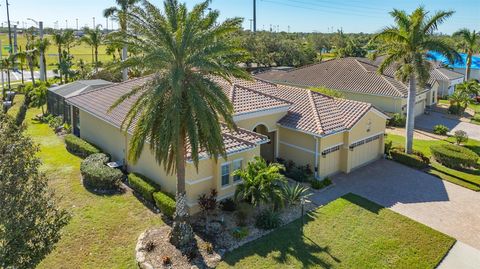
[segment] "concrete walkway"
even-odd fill
[[[480,251],[470,246],[459,241],[458,240],[448,254],[437,268],[438,269],[476,269],[480,268]]]
[[[380,160],[372,164],[357,170],[347,175],[342,174],[332,178],[335,186],[322,192],[317,193],[311,197],[312,201],[319,205],[325,204],[347,193],[351,192],[362,196],[383,206],[442,232],[476,249],[478,257],[480,254],[480,193],[475,192],[416,170],[388,160]],[[461,252],[461,248],[451,253]]]

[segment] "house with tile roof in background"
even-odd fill
[[[252,81],[233,79],[230,82],[218,77],[210,77],[221,87],[234,106],[233,118],[238,128],[234,132],[225,127],[222,131],[228,159],[219,158],[216,162],[211,156],[203,154],[197,171],[192,162],[187,162],[186,173],[186,185],[188,204],[192,212],[198,211],[197,199],[200,194],[209,192],[212,188],[217,190],[219,199],[223,199],[232,196],[241,180],[232,176],[232,172],[243,167],[256,156],[260,156],[269,161],[275,161],[277,157],[293,161],[299,165],[311,165],[318,180],[337,173],[347,173],[382,157],[384,150],[384,138],[387,116],[369,103],[334,98],[302,88],[280,85],[258,79]],[[120,128],[122,122],[137,97],[135,96],[122,103],[112,111],[108,111],[112,104],[121,96],[146,82],[150,77],[143,77],[89,91],[67,99],[67,103],[71,106],[72,122],[73,127],[79,130],[78,136],[98,146],[115,160],[125,162],[129,171],[141,173],[155,181],[166,191],[175,192],[176,184],[175,175],[167,174],[163,167],[159,166],[150,150],[147,142],[141,157],[136,164],[128,163],[128,149],[134,127],[124,133]]]
[[[347,57],[349,58],[334,59],[286,71],[280,70],[274,70],[258,73],[255,77],[276,83],[306,88],[315,87],[324,87],[342,92],[347,99],[371,103],[376,107],[387,113],[406,113],[406,108],[408,91],[407,85],[395,79],[394,68],[387,68],[383,74],[376,73],[381,62],[381,57],[374,61],[365,58],[355,57]],[[430,78],[425,89],[421,89],[417,91],[415,110],[415,116],[422,115],[427,107],[435,104],[439,96],[446,96],[452,93],[456,84],[462,83],[464,79],[464,75],[440,66],[433,64],[430,73]]]

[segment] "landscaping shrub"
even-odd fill
[[[393,147],[393,141],[389,140],[385,142],[384,153],[384,154],[389,155],[391,150]]]
[[[477,163],[479,156],[473,151],[464,147],[456,145],[450,144],[443,144],[439,145],[434,145],[430,147],[430,149],[435,160],[447,167],[454,169],[475,167]]]
[[[285,170],[281,172],[287,177],[292,179],[298,182],[308,182],[311,178],[313,175],[313,171],[310,166],[309,164],[305,165],[301,165],[297,166],[292,160],[285,161],[287,160],[281,158],[277,158],[277,162],[285,167]]]
[[[403,164],[414,168],[421,169],[427,168],[429,165],[429,159],[421,153],[415,151],[414,154],[406,154],[403,149],[401,149],[395,148],[390,151],[390,156],[391,154],[392,159]]]
[[[130,173],[128,176],[128,182],[131,187],[140,195],[146,200],[152,202],[154,202],[153,198],[153,194],[158,191],[160,190],[160,186],[159,186],[146,177],[140,174],[136,173]]]
[[[250,215],[250,210],[249,205],[244,204],[240,204],[238,207],[237,211],[235,212],[235,216],[236,224],[239,226],[243,227],[247,225],[247,222]]]
[[[450,105],[448,109],[449,113],[455,115],[459,115],[463,114],[464,110],[464,108],[462,106],[458,105]]]
[[[232,198],[228,198],[223,200],[220,202],[220,209],[224,211],[232,212],[236,210],[237,206],[235,202]]]
[[[321,189],[326,187],[332,184],[331,179],[328,177],[327,176],[324,180],[320,181],[321,180],[312,179],[310,182],[312,188],[315,189]]]
[[[282,193],[283,199],[282,199],[286,205],[295,205],[300,203],[303,197],[303,199],[304,199],[309,196],[310,196],[308,187],[305,187],[297,183],[298,184],[292,185],[287,183],[283,185],[282,189]]]
[[[153,194],[153,198],[157,207],[158,207],[163,214],[169,217],[173,217],[175,211],[175,207],[176,203],[174,199],[164,192],[158,191]]]
[[[270,229],[278,228],[280,226],[282,222],[280,218],[278,213],[271,210],[263,210],[261,213],[256,216],[256,220],[255,225],[258,228],[267,230]]]
[[[210,193],[209,195],[205,194],[200,195],[198,199],[198,202],[199,206],[204,213],[206,213],[213,210],[217,207],[217,193],[216,189],[211,189]]]
[[[63,126],[63,117],[59,116],[52,116],[54,117],[49,117],[48,124],[50,128],[57,132],[58,129]]]
[[[84,182],[84,184],[88,187],[101,190],[113,190],[117,189],[123,176],[123,174],[120,170],[108,167],[105,163],[109,160],[108,156],[102,153],[97,153],[89,156],[84,160],[82,161],[80,169]]]
[[[69,134],[64,137],[65,141],[67,150],[72,153],[83,158],[87,157],[92,154],[99,153],[100,153],[100,151],[97,147],[72,134]]]
[[[396,113],[387,121],[387,125],[393,127],[405,127],[406,123],[406,119],[405,115],[399,113]]]
[[[240,240],[249,235],[249,231],[247,227],[237,227],[233,229],[232,234],[235,239]]]
[[[449,132],[449,128],[447,126],[440,124],[439,125],[435,125],[433,129],[434,134],[441,135],[445,135]]]
[[[468,141],[468,135],[465,131],[461,130],[456,130],[454,134],[455,142],[456,140],[457,145],[459,145]]]

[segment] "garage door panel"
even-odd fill
[[[324,156],[321,156],[320,162],[321,172],[322,175],[326,176],[334,174],[340,172],[340,162],[341,158],[340,154],[340,150],[336,150],[338,151],[332,152]]]
[[[423,114],[425,106],[425,100],[422,100],[422,101],[415,104],[415,116],[419,116],[419,115]]]
[[[381,139],[375,139],[375,140],[367,142],[354,148],[351,152],[351,168],[354,169],[361,166],[373,161],[379,158],[382,154],[381,149]]]

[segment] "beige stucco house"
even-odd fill
[[[272,70],[256,74],[255,77],[276,83],[306,88],[315,87],[324,87],[336,90],[342,92],[347,99],[371,103],[376,107],[387,113],[406,113],[406,108],[408,92],[407,85],[395,79],[393,68],[387,68],[383,74],[379,74],[377,71],[381,62],[381,58],[373,61],[366,58],[353,57],[334,59],[290,70]],[[455,85],[463,81],[463,75],[439,66],[433,65],[430,74],[430,79],[426,88],[417,88],[417,94],[415,104],[415,116],[423,114],[426,107],[436,104],[438,96],[443,96],[451,94]]]
[[[279,157],[302,165],[309,164],[315,169],[315,175],[318,180],[337,173],[348,173],[383,156],[385,127],[387,116],[370,104],[351,100],[333,98],[301,88],[279,85],[258,79],[251,81],[233,79],[231,83],[219,78],[211,78],[221,87],[234,105],[234,120],[239,128],[236,132],[223,128],[223,135],[228,158],[215,160],[204,154],[197,171],[192,163],[188,161],[186,175],[188,204],[193,212],[198,211],[197,200],[199,195],[213,188],[219,192],[219,200],[232,196],[241,179],[232,176],[233,171],[243,167],[256,156],[261,156],[270,162]],[[121,131],[119,127],[126,114],[133,102],[133,98],[123,103],[111,112],[106,111],[121,96],[147,81],[147,77],[116,84],[92,91],[70,98],[66,101],[72,106],[72,125],[80,137],[98,146],[110,154],[114,160],[128,160],[127,152],[132,130],[127,133]],[[163,168],[157,164],[147,144],[137,164],[127,163],[128,170],[141,173],[156,181],[166,191],[175,192],[176,184],[175,175],[168,175]]]

